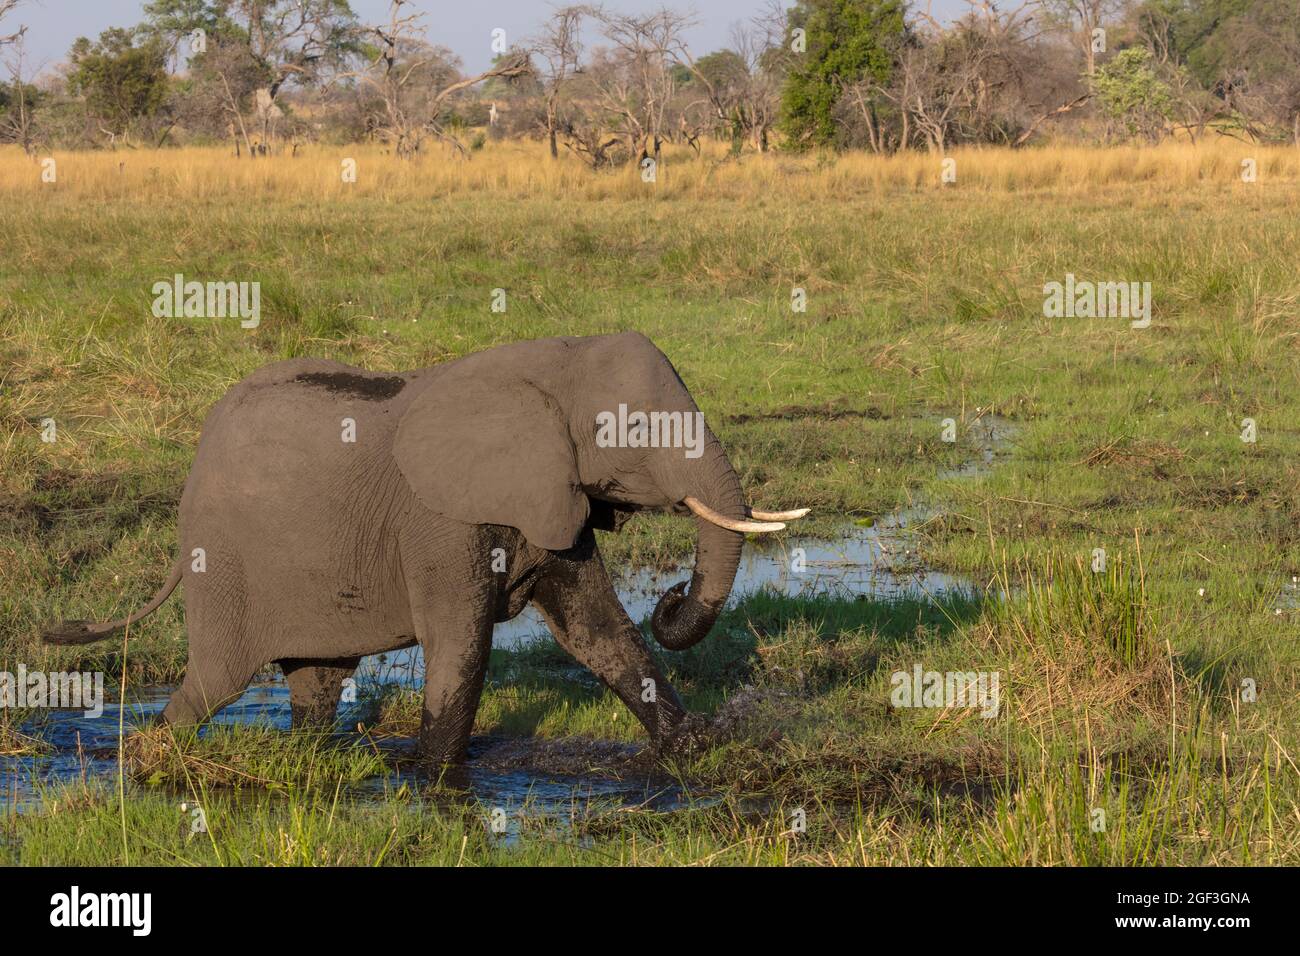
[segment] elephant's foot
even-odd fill
[[[435,717],[426,711],[417,737],[416,748],[416,759],[433,774],[446,774],[451,768],[462,767],[468,761],[468,749],[473,712],[466,716],[460,708],[450,708]]]
[[[440,774],[465,765],[468,758],[466,749],[446,746],[435,743],[427,745],[421,742],[416,747],[416,759],[433,773]]]
[[[687,712],[677,724],[652,745],[653,754],[657,757],[689,758],[696,755],[713,746],[715,738],[710,721],[701,715]]]

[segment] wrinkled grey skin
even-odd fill
[[[689,459],[681,448],[602,448],[596,444],[596,414],[626,404],[632,410],[697,412],[695,403],[666,357],[644,335],[549,339],[502,346],[436,367],[395,375],[371,373],[328,360],[296,359],[264,367],[232,388],[208,415],[179,510],[179,556],[168,583],[131,621],[153,611],[183,577],[189,647],[187,674],[162,715],[169,725],[195,725],[238,697],[261,668],[278,661],[287,677],[295,726],[332,721],[343,682],[363,656],[421,644],[427,669],[419,750],[439,763],[463,759],[482,688],[494,623],[511,619],[532,601],[561,646],[616,693],[646,728],[656,749],[670,749],[695,738],[695,726],[620,604],[594,541],[593,528],[611,529],[639,508],[687,512],[681,502],[690,495],[730,518],[746,517],[740,481],[716,439],[706,431],[703,457]],[[743,536],[699,519],[697,560],[689,591],[680,584],[662,597],[651,620],[654,637],[664,648],[685,649],[706,637],[731,589]],[[88,643],[125,626],[127,619],[103,624],[67,622],[46,633],[50,643]],[[355,443],[342,441],[347,418],[355,422]],[[206,569],[195,571],[195,549],[202,549]]]

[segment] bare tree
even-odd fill
[[[0,35],[0,47],[13,43],[20,39],[26,33],[26,25],[21,25],[15,33],[4,35]],[[17,7],[21,0],[0,0],[0,20],[3,20],[5,16]]]
[[[4,68],[9,78],[9,104],[5,114],[0,117],[0,139],[21,145],[27,155],[32,155],[35,147],[32,105],[29,101],[30,81],[25,65],[25,55],[24,40],[27,26],[21,24],[15,32],[0,36],[0,50],[8,49],[3,59]],[[0,21],[16,8],[20,0],[0,0]]]
[[[901,81],[894,92],[885,94],[894,97],[898,106],[908,115],[930,151],[940,153],[945,152],[950,135],[955,132],[965,116],[973,111],[978,88],[990,53],[990,45],[985,37],[972,30],[939,38],[936,42],[905,49],[900,59],[898,70]]]
[[[1023,145],[1047,119],[1067,113],[1088,101],[1075,69],[1061,65],[1060,46],[1043,36],[1036,23],[1037,0],[1004,11],[985,0],[968,0],[969,12],[952,24],[941,23],[926,10],[917,12],[908,32],[895,43],[893,73],[885,83],[867,81],[849,86],[841,100],[845,123],[861,125],[860,139],[878,153],[920,146],[941,153],[957,142]]]
[[[1222,83],[1226,99],[1267,135],[1277,136],[1282,129],[1295,145],[1300,146],[1300,6],[1296,0],[1260,0],[1246,13],[1234,17],[1224,27],[1226,43],[1236,67],[1233,74]]]
[[[426,42],[421,12],[409,12],[410,0],[390,0],[388,22],[368,28],[367,33],[377,39],[370,61],[364,69],[342,75],[354,79],[375,94],[380,104],[377,116],[367,124],[392,145],[398,157],[413,158],[427,134],[452,145],[461,155],[467,155],[463,145],[443,127],[442,117],[456,94],[491,78],[513,79],[528,74],[531,69],[526,55],[517,51],[490,69],[472,77],[457,77],[449,70],[452,59],[449,52]]]
[[[388,23],[371,26],[368,30],[378,41],[371,59],[364,70],[345,75],[355,77],[378,96],[382,104],[382,120],[368,122],[368,128],[377,130],[390,141],[397,156],[407,159],[418,150],[422,136],[423,119],[413,113],[410,86],[418,71],[429,66],[432,60],[432,50],[424,41],[424,28],[419,24],[424,14],[417,12],[407,13],[408,0],[390,0]]]
[[[460,141],[446,132],[441,122],[444,113],[455,95],[480,83],[495,78],[511,80],[530,75],[532,71],[528,56],[519,50],[504,57],[497,66],[474,76],[463,78],[445,87],[432,98],[424,127],[437,138],[454,146],[463,157],[468,155]]]
[[[28,156],[35,155],[36,142],[33,105],[29,100],[32,88],[26,64],[23,30],[3,39],[0,48],[7,48],[3,59],[4,69],[9,78],[9,101],[7,110],[0,117],[0,141],[8,141],[21,146]]]
[[[545,127],[552,159],[558,157],[557,136],[560,126],[559,112],[561,100],[573,76],[579,71],[581,51],[580,34],[584,18],[600,15],[596,8],[584,5],[562,7],[555,10],[536,37],[531,40],[529,46],[545,65],[545,71],[542,77]]]
[[[1098,48],[1094,38],[1098,30],[1105,30],[1107,24],[1114,24],[1124,5],[1123,0],[1039,0],[1048,19],[1054,21],[1072,36],[1076,47],[1082,54],[1086,75],[1091,76],[1096,73]]]
[[[599,70],[594,73],[596,90],[604,108],[618,118],[630,153],[640,162],[651,156],[659,165],[662,145],[668,134],[666,118],[675,90],[672,52],[681,48],[680,34],[691,21],[688,16],[664,8],[647,15],[601,14],[603,36],[614,46],[603,53]]]
[[[748,139],[759,152],[767,151],[769,133],[779,109],[780,85],[788,55],[783,45],[786,13],[778,0],[772,0],[760,15],[732,25],[730,48],[696,59],[678,35],[668,52],[673,61],[688,70],[704,97],[687,103],[682,110],[680,122],[692,145],[706,126],[719,127],[730,136],[735,151]]]
[[[623,141],[620,137],[611,135],[594,123],[569,120],[562,128],[565,138],[564,146],[594,169],[606,168],[622,161],[622,157],[616,156],[615,150]]]
[[[764,10],[733,30],[733,42],[747,69],[748,80],[740,97],[744,104],[745,120],[755,147],[761,152],[767,151],[769,133],[779,114],[781,88],[793,54],[783,43],[787,30],[787,10],[779,0],[770,0]]]

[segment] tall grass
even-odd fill
[[[132,860],[315,862],[615,861],[641,863],[1300,862],[1300,675],[1293,606],[1278,605],[1278,590],[1300,571],[1300,339],[1293,320],[1300,293],[1300,153],[1227,142],[1145,148],[958,151],[956,184],[941,184],[939,157],[668,155],[658,183],[644,184],[632,168],[592,173],[569,155],[554,163],[535,144],[491,143],[468,162],[435,154],[407,164],[372,149],[310,148],[298,157],[238,161],[219,150],[56,154],[58,183],[41,184],[39,163],[0,151],[0,647],[10,659],[119,674],[124,664],[112,643],[52,651],[35,638],[52,617],[114,617],[148,599],[174,556],[176,504],[205,412],[239,377],[277,358],[312,354],[379,370],[424,367],[511,339],[640,329],[671,356],[736,465],[752,502],[811,505],[823,535],[924,499],[935,510],[917,531],[922,561],[964,574],[1004,600],[791,602],[765,595],[728,614],[709,643],[662,661],[693,708],[718,713],[730,736],[679,770],[708,801],[679,816],[609,811],[581,818],[585,842],[541,825],[509,848],[490,841],[478,816],[406,813],[406,798],[351,808],[330,782],[382,774],[365,750],[343,752],[289,735],[219,733],[154,762],[161,782],[127,795],[70,793],[7,827],[0,851],[28,861],[120,861],[124,815]],[[635,743],[645,738],[624,707],[552,649],[495,659],[478,732]],[[263,326],[247,332],[222,321],[154,319],[149,287],[176,272],[263,282]],[[1068,272],[1099,280],[1152,280],[1153,326],[1139,333],[1122,321],[1045,319],[1041,285]],[[1005,706],[992,721],[969,709],[891,709],[889,674],[920,662],[928,669],[1002,672]],[[175,679],[186,662],[182,602],[174,599],[133,631],[128,683]],[[600,536],[605,554],[655,564],[692,546],[686,521],[638,517],[622,534]],[[173,788],[194,783],[203,800],[232,802],[207,842],[158,836],[176,824]],[[987,471],[945,478],[980,451],[965,438],[970,422],[992,412],[1017,421],[1014,443]],[[421,703],[413,694],[385,701],[387,731],[412,733]],[[788,812],[808,810],[808,834],[789,833]],[[358,183],[340,181],[342,156],[358,158]],[[1258,159],[1259,182],[1239,181],[1242,157]],[[495,287],[509,289],[508,313],[488,310]],[[943,419],[961,422],[957,444],[939,440]],[[58,442],[40,441],[45,416],[58,420]],[[790,309],[794,286],[809,292],[807,313]],[[1240,440],[1245,416],[1258,421],[1259,441]],[[1106,548],[1107,571],[1091,572],[1094,548]]]
[[[1300,150],[1221,139],[1200,145],[1170,143],[1155,147],[1057,147],[1038,149],[963,148],[947,155],[956,161],[957,184],[944,186],[940,155],[911,152],[880,156],[865,153],[800,155],[776,153],[733,157],[720,146],[710,145],[699,157],[686,148],[668,147],[652,184],[634,166],[595,172],[570,154],[552,161],[542,144],[500,140],[469,160],[435,152],[413,161],[401,160],[374,146],[308,146],[296,156],[238,160],[224,147],[98,152],[55,152],[49,157],[27,157],[16,147],[0,148],[0,196],[60,196],[91,201],[146,196],[158,201],[208,202],[236,195],[243,202],[274,200],[345,200],[355,196],[391,201],[477,194],[492,200],[554,198],[585,201],[643,199],[761,200],[776,194],[788,199],[837,200],[885,191],[972,190],[983,192],[1052,190],[1069,194],[1134,184],[1156,193],[1175,193],[1190,187],[1272,193],[1300,181]],[[1248,157],[1257,161],[1258,183],[1241,183],[1242,161]],[[43,183],[41,160],[53,158],[56,183]],[[356,161],[356,182],[344,181],[343,160]]]

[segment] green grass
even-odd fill
[[[384,864],[819,864],[1296,864],[1300,859],[1293,833],[1298,779],[1276,731],[1197,691],[1196,677],[1152,644],[1136,643],[1137,659],[1105,644],[1093,613],[1079,610],[1078,591],[1091,588],[1088,604],[1116,614],[1124,585],[1079,577],[992,604],[955,598],[941,606],[911,602],[810,601],[762,596],[727,614],[714,660],[675,655],[674,676],[686,686],[732,687],[720,712],[730,718],[717,746],[691,759],[659,768],[683,788],[687,807],[670,813],[578,801],[570,807],[511,807],[507,833],[491,832],[491,807],[470,799],[453,781],[393,777],[406,759],[357,740],[225,726],[174,741],[160,756],[158,731],[136,745],[146,756],[127,785],[126,817],[111,786],[72,784],[46,793],[43,810],[0,818],[0,844],[15,863]],[[618,739],[621,725],[592,718],[617,707],[605,694],[561,673],[556,652],[542,646],[523,653],[497,652],[493,682],[512,678],[547,695],[544,701],[494,685],[479,716],[479,732]],[[1006,680],[999,717],[890,707],[889,675],[919,659],[926,667],[998,670]],[[206,830],[191,832],[193,806],[203,807]],[[379,790],[361,796],[354,787],[369,779]],[[626,766],[617,771],[634,777],[646,767]]]
[[[161,582],[173,556],[175,507],[204,413],[232,382],[272,359],[312,353],[383,370],[423,366],[513,339],[640,329],[671,357],[730,453],[755,504],[811,505],[815,532],[924,500],[936,509],[922,543],[927,561],[1013,595],[1007,602],[900,603],[756,600],[729,614],[711,642],[665,661],[690,705],[709,713],[744,700],[733,738],[675,771],[710,802],[676,815],[605,812],[579,829],[540,827],[502,845],[471,810],[411,813],[408,797],[368,804],[306,775],[287,753],[274,787],[217,785],[210,840],[173,838],[176,796],[133,790],[126,812],[131,862],[527,862],[1300,863],[1300,657],[1297,610],[1274,613],[1277,593],[1300,569],[1300,338],[1293,323],[1300,292],[1300,200],[1292,193],[1201,185],[1170,193],[1119,181],[1090,190],[885,190],[823,203],[772,193],[745,203],[694,198],[576,202],[454,193],[434,201],[192,201],[181,208],[129,200],[15,197],[0,207],[0,664],[122,671],[120,644],[51,651],[35,641],[40,624],[59,617],[109,617],[141,604]],[[626,711],[552,648],[494,658],[478,732],[637,741],[642,735]],[[54,797],[53,810],[6,819],[4,847],[20,862],[123,862],[120,811],[111,792]],[[263,325],[155,319],[148,314],[150,284],[175,272],[263,281]],[[1002,716],[889,708],[889,674],[918,663],[935,670],[1001,670]],[[1065,275],[1154,283],[1153,326],[1133,331],[1124,320],[1043,319],[1041,285]],[[131,634],[129,681],[174,680],[185,664],[181,602],[175,598]],[[601,536],[612,564],[657,562],[690,549],[689,522],[639,516],[624,534]],[[992,412],[1016,422],[1014,446],[988,475],[937,477],[978,453],[974,419]],[[415,706],[400,698],[383,702],[392,729],[411,728]],[[272,752],[302,741],[235,736],[234,748]],[[358,771],[354,754],[324,773],[332,781]],[[788,309],[793,285],[809,290],[808,313]],[[509,290],[507,314],[488,311],[494,287]],[[788,834],[788,813],[804,808],[808,833]],[[956,444],[939,440],[943,418],[960,423]],[[44,417],[57,420],[58,442],[40,442]],[[1259,423],[1256,444],[1239,440],[1245,417]],[[1095,548],[1107,553],[1105,574],[1088,570]],[[1107,812],[1105,833],[1088,828],[1096,808]],[[1258,700],[1242,701],[1242,681],[1257,685]]]

